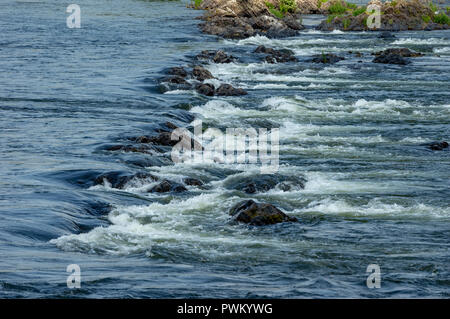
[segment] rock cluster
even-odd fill
[[[276,224],[283,222],[298,222],[298,219],[287,215],[279,209],[274,206],[274,205],[266,203],[258,203],[252,200],[246,200],[236,204],[229,212],[230,215],[233,216],[233,220],[237,222],[245,223],[251,225],[259,226]]]

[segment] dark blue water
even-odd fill
[[[444,31],[399,33],[395,40],[381,40],[376,33],[324,33],[308,30],[293,39],[275,40],[257,37],[239,41],[220,40],[200,33],[197,28],[199,11],[187,9],[184,2],[80,0],[82,29],[66,28],[66,5],[56,0],[25,2],[5,0],[0,5],[0,298],[26,297],[152,298],[171,297],[449,297],[450,166],[449,151],[433,152],[425,144],[450,138],[450,32]],[[259,175],[259,167],[173,164],[166,154],[144,154],[105,151],[106,146],[126,143],[127,137],[154,133],[166,120],[185,127],[196,117],[209,127],[280,127],[280,174],[307,178],[305,189],[273,190],[252,196],[233,189],[234,181]],[[159,92],[156,81],[165,67],[187,65],[200,50],[222,48],[240,58],[240,62],[227,65],[207,65],[217,80],[245,88],[250,93],[245,97],[205,98],[192,91]],[[148,194],[145,182],[119,190],[103,185],[91,185],[97,175],[110,171],[135,172],[144,170],[165,178],[198,177],[207,183],[205,189],[191,188],[184,194]],[[228,208],[245,197],[273,203],[302,222],[259,228],[228,224]],[[407,47],[427,54],[407,66],[373,65],[370,53],[389,47]],[[258,44],[293,50],[301,62],[287,65],[267,65],[251,54]],[[312,65],[307,58],[325,51],[343,54],[347,59],[332,66]],[[67,289],[67,265],[79,264],[82,275],[81,289]],[[367,265],[378,264],[381,269],[381,289],[367,289]],[[360,51],[364,56],[356,57],[347,51]]]

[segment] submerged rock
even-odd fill
[[[184,178],[183,181],[186,185],[193,186],[203,186],[203,182],[201,180],[194,178],[193,178],[187,177],[189,178]]]
[[[343,57],[341,57],[331,53],[326,53],[328,54],[321,54],[313,56],[313,57],[310,61],[310,62],[317,63],[329,64],[333,64],[346,59]]]
[[[431,143],[428,147],[429,149],[439,151],[443,150],[447,148],[449,148],[449,143],[445,141],[441,141],[443,142],[437,142]]]
[[[242,191],[249,194],[265,192],[277,188],[283,191],[288,191],[292,189],[296,189],[298,190],[303,189],[306,181],[303,177],[299,176],[286,176],[278,174],[257,174],[259,175],[241,176],[237,176],[233,178],[229,178],[223,185],[228,189],[234,189]]]
[[[94,181],[94,185],[103,185],[105,182],[110,184],[112,188],[120,189],[124,189],[126,185],[133,182],[142,181],[153,182],[158,180],[158,177],[146,172],[139,172],[135,174],[130,175],[122,172],[110,172],[99,175]]]
[[[215,63],[219,64],[226,63],[230,63],[236,61],[237,59],[231,55],[229,55],[223,51],[221,50],[216,51],[212,50],[205,50],[196,56],[197,61],[198,60],[209,60]]]
[[[279,63],[292,62],[296,62],[299,60],[294,56],[294,52],[290,50],[285,49],[279,50],[277,50],[260,45],[255,49],[254,53],[264,53],[268,55],[265,58],[266,62],[271,63]]]
[[[182,192],[187,190],[184,186],[178,183],[171,181],[167,180],[163,180],[162,182],[152,188],[151,188],[149,192],[153,193],[155,192],[159,193],[172,192]]]
[[[271,204],[265,203],[257,203],[252,200],[246,200],[236,204],[234,207],[232,207],[229,213],[233,218],[234,221],[240,222],[252,225],[258,226],[269,225],[284,222],[298,222],[297,218],[288,216],[283,212]]]
[[[373,55],[380,56],[380,55],[384,55],[395,54],[400,55],[404,57],[420,57],[425,55],[423,53],[411,51],[410,49],[406,48],[390,48],[385,50],[373,53]]]
[[[172,75],[184,78],[187,77],[188,74],[186,70],[182,67],[171,67],[173,68],[169,68],[166,73],[170,75]]]
[[[411,63],[411,61],[407,59],[405,59],[402,55],[393,53],[389,53],[389,54],[377,56],[372,62],[376,63],[391,64],[406,65]]]

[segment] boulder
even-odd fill
[[[203,184],[203,182],[198,179],[194,178],[186,177],[188,178],[184,178],[183,181],[186,185],[193,186],[202,186]]]
[[[215,92],[215,89],[213,85],[208,83],[203,83],[205,84],[200,84],[196,86],[196,91],[201,94],[203,95],[210,96],[214,96]]]
[[[262,46],[258,46],[255,50],[254,53],[262,53],[267,54],[265,57],[265,61],[269,63],[279,63],[292,62],[296,62],[299,60],[294,56],[294,52],[288,49],[276,50],[272,48],[264,47],[266,46],[260,45]]]
[[[412,51],[407,48],[391,48],[373,53],[373,55],[379,56],[393,54],[400,55],[403,57],[419,57],[424,55],[424,54],[417,52]]]
[[[236,205],[232,207],[229,213],[233,218],[234,221],[248,224],[257,226],[270,225],[283,222],[298,222],[297,218],[289,216],[271,204],[265,203],[257,203],[252,200],[246,200],[236,204]]]
[[[235,96],[246,95],[247,93],[246,91],[240,88],[235,88],[229,84],[221,84],[217,89],[215,93],[218,96]]]
[[[201,66],[195,66],[193,69],[192,73],[195,78],[200,81],[203,81],[207,79],[211,79],[215,78],[213,76],[208,70]]]
[[[380,55],[375,58],[372,62],[376,63],[391,64],[406,65],[411,63],[411,61],[403,57],[402,55],[393,53],[390,53],[386,55]]]

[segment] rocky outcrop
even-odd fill
[[[229,84],[221,84],[214,93],[218,96],[235,96],[246,95],[247,93],[246,91],[240,88],[235,88]]]
[[[378,56],[393,54],[401,55],[403,57],[420,57],[425,55],[423,53],[411,51],[410,49],[406,48],[390,48],[385,50],[373,53],[373,55]]]
[[[294,52],[290,50],[286,49],[278,50],[260,45],[262,46],[258,46],[255,50],[254,53],[261,53],[266,54],[264,60],[268,63],[274,64],[275,63],[297,62],[299,60],[294,56]]]
[[[231,178],[227,179],[224,183],[225,189],[233,189],[237,190],[242,191],[248,194],[263,193],[273,189],[278,189],[284,191],[295,190],[299,190],[303,189],[306,181],[303,177],[299,176],[289,176],[278,174],[259,174],[257,175],[242,176],[238,176]]]
[[[280,12],[274,13],[278,4],[276,1],[255,0],[204,0],[198,8],[207,10],[203,18],[204,22],[200,24],[200,28],[203,32],[225,38],[229,38],[240,39],[257,35],[264,35],[271,38],[287,37],[296,35],[298,31],[304,28],[300,22],[297,10],[290,10],[295,12]],[[273,9],[269,9],[267,2]]]
[[[207,83],[205,84],[200,84],[196,86],[196,91],[201,94],[207,96],[214,96],[215,92],[215,88],[214,85]]]
[[[151,188],[149,192],[154,193],[178,192],[182,192],[187,190],[184,186],[178,183],[171,181],[167,180],[163,180],[157,185]]]
[[[401,0],[381,2],[378,0],[370,0],[369,4],[379,5],[381,14],[380,19],[380,26],[367,24],[370,13],[365,12],[365,7],[355,7],[342,0],[329,0],[330,6],[328,9],[330,13],[327,19],[318,26],[318,30],[329,31],[336,30],[349,31],[361,31],[365,30],[384,31],[428,30],[450,29],[449,23],[444,21],[443,17],[444,13],[436,14],[432,8],[429,0]],[[331,4],[335,4],[335,8],[345,8],[342,10],[331,11]]]
[[[229,214],[233,217],[233,221],[244,223],[257,226],[270,225],[279,223],[284,222],[298,222],[297,218],[289,216],[274,206],[270,204],[266,203],[257,203],[252,200],[246,200],[236,204],[230,211]]]
[[[215,78],[213,76],[208,70],[201,66],[195,66],[193,69],[192,73],[196,80],[203,81],[207,79],[211,79]]]

